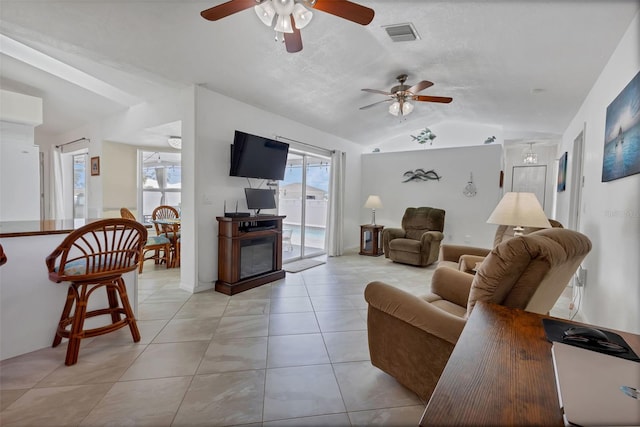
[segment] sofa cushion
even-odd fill
[[[394,239],[390,241],[389,246],[391,250],[415,253],[420,253],[421,249],[421,243],[419,240],[415,240],[408,238],[397,238],[399,239]]]

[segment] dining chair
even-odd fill
[[[92,222],[70,233],[62,242],[45,260],[50,280],[56,283],[69,282],[67,298],[56,331],[52,346],[57,347],[64,338],[69,338],[65,361],[66,366],[77,363],[81,340],[109,333],[126,326],[130,328],[134,343],[140,341],[140,335],[133,311],[130,305],[123,274],[136,270],[142,261],[142,249],[147,237],[147,229],[136,221],[120,218],[109,218]],[[90,297],[100,288],[105,288],[109,307],[88,310]],[[111,316],[111,324],[84,330],[84,320],[93,316]]]
[[[177,210],[171,206],[165,205],[161,205],[152,210],[152,221],[160,220],[165,219],[179,219],[179,214]],[[158,223],[154,221],[154,225],[156,232],[156,234],[160,235],[166,233],[162,226]]]
[[[171,267],[171,242],[167,236],[161,235],[152,236],[148,235],[144,246],[142,249],[142,259],[139,266],[139,273],[143,273],[144,261],[152,259],[158,264],[165,263],[167,268]],[[125,219],[129,219],[137,222],[135,215],[127,208],[120,208],[121,217]],[[147,256],[151,251],[152,255]]]
[[[179,219],[179,212],[174,207],[166,205],[161,205],[152,210],[152,221],[158,236],[166,236],[170,242],[170,255],[168,265],[170,267],[174,267],[178,266],[180,257],[179,254],[180,246],[179,242],[180,236],[180,223],[164,224],[159,223],[158,220],[175,220]]]

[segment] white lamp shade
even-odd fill
[[[405,101],[403,104],[402,113],[403,115],[407,115],[411,113],[413,111],[414,107],[412,103],[408,102]]]
[[[503,197],[488,219],[486,223],[505,225],[542,228],[552,228],[537,198],[534,193],[518,192],[508,192]]]
[[[270,27],[272,25],[273,19],[276,14],[276,12],[272,5],[271,1],[265,1],[253,7],[257,15],[264,24]]]
[[[367,208],[378,209],[383,208],[383,206],[380,197],[376,195],[370,195],[365,203],[364,207]]]
[[[293,14],[295,25],[297,29],[301,29],[305,27],[310,23],[313,16],[312,12],[299,3],[296,3],[293,10]]]
[[[276,19],[276,24],[274,28],[275,31],[281,33],[293,33],[293,30],[291,24],[291,19],[290,15],[278,15]]]
[[[272,3],[273,7],[278,15],[285,16],[289,16],[293,12],[295,3],[294,0],[269,0],[270,3]]]
[[[395,116],[398,116],[400,109],[400,105],[398,101],[394,101],[389,107],[389,113]]]

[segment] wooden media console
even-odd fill
[[[215,290],[228,295],[232,295],[285,277],[285,272],[282,268],[282,221],[285,216],[260,215],[248,217],[216,217],[219,226],[218,239],[218,279],[215,285]]]

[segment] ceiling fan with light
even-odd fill
[[[294,53],[302,50],[302,42],[300,30],[310,23],[313,14],[310,9],[316,9],[362,25],[368,25],[374,18],[374,10],[346,0],[230,0],[201,12],[202,17],[211,21],[215,21],[244,10],[253,7],[260,20],[266,25],[272,27],[275,18],[274,28],[277,42],[279,37],[285,44],[287,52]]]
[[[402,74],[396,77],[399,83],[388,91],[373,89],[360,89],[363,91],[386,95],[388,98],[360,108],[361,110],[366,109],[385,102],[391,102],[389,109],[389,113],[395,116],[405,116],[409,114],[413,111],[414,107],[410,101],[446,103],[450,103],[453,99],[449,97],[418,95],[419,92],[432,86],[432,82],[424,80],[412,86],[405,84],[407,78],[407,74]]]

